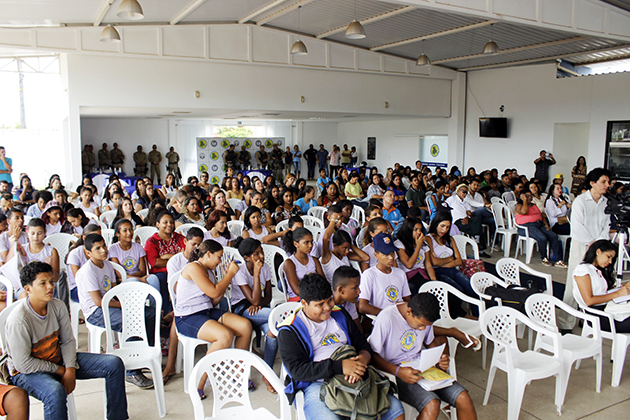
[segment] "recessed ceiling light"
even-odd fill
[[[173,111],[173,114],[189,114],[192,112],[188,111]]]

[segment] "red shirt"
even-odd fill
[[[147,240],[144,246],[147,257],[147,261],[149,265],[149,273],[154,274],[162,272],[167,272],[166,266],[162,267],[155,267],[157,259],[162,255],[179,253],[185,249],[185,237],[175,231],[169,241],[165,241],[160,238],[158,233],[156,233]]]
[[[528,209],[528,213],[524,215],[515,213],[515,219],[516,223],[520,225],[524,224],[538,221],[542,221],[542,215],[539,209],[534,203],[530,203]]]

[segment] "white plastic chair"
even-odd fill
[[[172,199],[176,195],[177,191],[170,191],[172,192],[168,192],[165,197],[168,201],[168,199]]]
[[[536,294],[529,297],[525,303],[525,309],[530,319],[558,332],[556,321],[556,307],[578,318],[584,320],[585,326],[582,331],[582,335],[566,334],[561,337],[563,353],[562,359],[564,370],[565,389],[567,388],[572,366],[575,361],[578,370],[581,359],[594,358],[596,366],[596,392],[601,393],[602,361],[602,339],[599,318],[579,311],[566,304],[553,296],[542,294]],[[534,347],[534,351],[544,350],[549,352],[553,352],[553,343],[548,336],[538,334]]]
[[[3,354],[7,352],[6,341],[6,323],[8,318],[10,314],[17,306],[17,302],[11,305],[7,304],[6,308],[0,312],[0,348]]]
[[[611,387],[619,387],[622,375],[627,351],[630,344],[630,333],[620,333],[616,332],[614,320],[614,316],[607,312],[586,306],[578,296],[580,293],[578,285],[574,283],[573,295],[581,311],[601,317],[607,318],[610,326],[610,331],[601,330],[602,339],[603,338],[612,340],[611,358],[613,363]]]
[[[279,275],[278,271],[276,271],[274,262],[276,254],[280,254],[284,261],[289,257],[284,250],[274,245],[266,244],[262,244],[262,249],[264,253],[265,259],[265,264],[270,268],[272,275],[272,285],[274,286],[273,291],[272,301],[270,303],[270,307],[272,308],[281,303],[286,301],[286,293],[284,297],[278,288],[279,279]]]
[[[287,318],[292,315],[295,311],[297,309],[302,306],[300,302],[285,302],[273,308],[269,315],[268,324],[270,331],[274,336],[278,337],[278,331],[277,326]]]
[[[104,223],[108,226],[109,226],[111,222],[115,217],[117,213],[117,210],[108,210],[110,211],[103,212],[99,217],[99,221],[103,222]]]
[[[236,209],[239,207],[242,200],[241,200],[234,198],[229,198],[231,199],[227,199],[227,202],[232,209]]]
[[[160,341],[160,316],[162,301],[159,291],[149,285],[139,282],[129,282],[110,289],[103,298],[101,306],[108,308],[111,300],[116,296],[119,300],[122,312],[122,332],[120,332],[119,348],[114,350],[114,336],[111,326],[109,310],[103,311],[107,340],[107,353],[120,357],[128,370],[144,368],[149,368],[153,377],[159,417],[163,418],[166,414],[166,409],[163,384],[161,376],[161,367],[162,357]],[[146,301],[150,295],[155,301],[155,325],[146,325],[145,313]],[[150,346],[146,331],[146,327],[155,329],[155,342]],[[140,338],[136,341],[128,341],[131,337]]]
[[[147,226],[143,226],[135,229],[133,239],[134,242],[139,242],[143,247],[148,239],[159,231],[156,227]]]
[[[530,264],[533,252],[534,247],[538,243],[532,238],[530,238],[529,233],[528,227],[522,226],[518,224],[514,221],[514,225],[517,230],[520,229],[524,230],[525,235],[520,235],[520,232],[517,238],[517,247],[515,253],[515,258],[519,255],[519,250],[522,255],[524,248],[526,255],[526,263]]]
[[[320,219],[316,217],[308,215],[304,215],[300,217],[302,218],[304,223],[304,227],[308,228],[310,226],[315,226],[320,228],[325,229],[324,224],[324,222]]]
[[[72,331],[75,338],[76,343],[76,347],[78,350],[78,343],[79,321],[79,313],[82,312],[81,306],[79,302],[75,302],[69,298],[69,306],[71,322]],[[89,339],[88,342],[88,351],[90,351],[89,348]],[[100,341],[100,334],[99,339]],[[87,322],[86,325],[87,327]]]
[[[0,283],[5,286],[6,292],[6,307],[8,307],[13,303],[14,299],[14,293],[15,293],[13,285],[10,279],[9,279],[3,275],[0,275]]]
[[[197,392],[189,392],[193,407],[195,420],[218,419],[226,419],[291,420],[291,411],[282,382],[265,362],[257,356],[247,351],[239,349],[223,349],[204,356],[195,366],[189,379],[189,388],[195,388],[202,375],[206,373],[211,384],[213,393],[213,408],[212,417],[205,417],[203,404]],[[261,407],[254,409],[251,404],[248,388],[248,382],[252,367],[261,373],[276,391],[280,407],[280,418],[274,415],[265,408]]]
[[[478,260],[480,259],[478,246],[476,242],[471,238],[461,235],[453,235],[452,238],[454,239],[459,252],[462,259],[466,259],[467,257],[466,248],[467,244],[471,246],[473,253],[474,259]]]
[[[185,393],[188,393],[188,388],[189,378],[194,366],[195,351],[198,345],[204,345],[209,346],[211,343],[199,339],[186,336],[177,331],[178,341],[178,349],[176,367],[177,374],[182,371],[182,362],[183,360],[184,382],[184,389]],[[179,280],[181,272],[176,272],[168,283],[169,294],[174,307],[177,297],[174,290],[175,286]],[[198,388],[196,382],[191,389],[195,390]],[[196,395],[196,392],[191,393]]]
[[[507,204],[512,201],[516,201],[516,197],[514,193],[515,192],[509,191],[503,193],[501,199]]]
[[[59,255],[59,262],[61,270],[67,270],[65,260],[68,253],[70,245],[75,242],[78,238],[73,235],[65,233],[56,233],[46,237],[44,240],[44,244],[49,244],[56,250]]]
[[[235,238],[241,236],[245,226],[243,221],[238,220],[240,221],[228,221],[227,223],[227,227],[231,233]]]
[[[117,272],[121,279],[120,281],[121,283],[125,283],[127,279],[127,275],[126,271],[121,265],[117,263],[111,262],[112,265],[115,271]]]
[[[307,213],[308,216],[312,216],[324,222],[324,215],[327,211],[327,208],[322,206],[317,206],[310,208]]]
[[[136,213],[143,221],[146,218],[149,212],[149,211],[148,207],[147,209],[143,209]]]
[[[316,244],[321,236],[323,235],[324,229],[320,227],[313,225],[309,225],[311,226],[305,226],[305,228],[309,230],[311,233],[313,237],[313,243]]]
[[[496,203],[500,203],[505,204],[505,203],[501,198],[494,196],[490,198],[490,200],[492,204]]]
[[[363,208],[357,205],[354,205],[352,212],[351,217],[355,219],[359,222],[359,226],[363,226],[363,224],[365,220],[365,212]]]
[[[282,291],[284,295],[284,302],[288,302],[289,301],[288,290],[289,286],[287,277],[284,268],[284,263],[285,265],[284,261],[280,266],[278,272],[279,270],[279,277],[278,281],[282,286]]]
[[[494,202],[491,206],[496,228],[492,243],[492,248],[494,248],[497,236],[498,235],[502,235],[502,243],[505,257],[509,256],[510,249],[513,235],[518,235],[517,231],[511,224],[512,219],[509,208],[497,197],[493,197],[502,202]]]
[[[85,214],[87,218],[92,219],[98,222],[100,222],[99,218],[95,213],[86,211],[83,213]]]
[[[208,231],[204,227],[197,224],[191,223],[187,223],[181,225],[175,229],[176,232],[182,234],[180,235],[186,236],[189,230],[194,227],[201,229],[204,233]]]
[[[553,295],[553,287],[552,276],[549,274],[543,273],[533,269],[519,260],[511,258],[502,258],[496,262],[496,270],[499,275],[506,283],[511,284],[521,285],[520,276],[520,269],[533,276],[539,277],[544,279],[546,284],[546,289],[544,293],[549,295]]]
[[[275,227],[276,232],[280,232],[285,230],[288,229],[288,224],[289,220],[288,219],[280,221]]]
[[[113,229],[102,229],[101,231],[101,235],[104,239],[107,246],[108,248],[112,245],[114,237],[115,237],[115,230]]]
[[[531,320],[523,314],[512,308],[498,305],[483,312],[479,320],[483,334],[495,344],[483,405],[487,405],[497,368],[505,371],[508,375],[508,420],[518,420],[525,388],[530,381],[556,376],[555,405],[560,416],[565,394],[562,358],[563,353],[560,334]],[[549,336],[552,344],[551,350],[554,355],[548,355],[528,350],[522,353],[518,347],[516,331],[517,322],[522,323],[539,334]]]

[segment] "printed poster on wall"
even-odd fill
[[[279,149],[284,149],[285,141],[285,137],[243,138],[203,137],[196,138],[197,146],[197,164],[198,176],[203,172],[208,172],[209,176],[209,182],[213,184],[219,184],[225,175],[225,167],[223,157],[224,152],[232,145],[235,145],[235,151],[240,152],[243,144],[251,155],[252,168],[256,168],[255,153],[260,150],[260,146],[264,146],[268,154],[272,149],[274,144],[278,144]]]

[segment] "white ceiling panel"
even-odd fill
[[[0,26],[15,26],[58,25],[62,23],[79,23],[92,22],[95,18],[104,0],[0,0]]]
[[[208,0],[201,5],[181,22],[229,22],[234,23],[261,8],[273,0]]]

